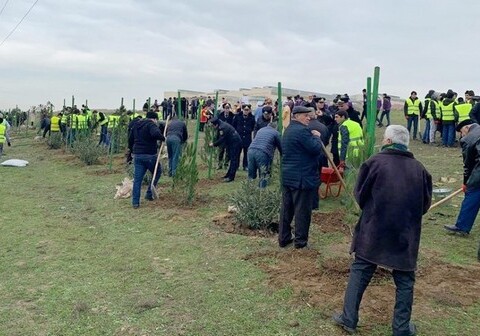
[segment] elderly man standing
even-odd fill
[[[313,200],[315,194],[320,183],[319,172],[319,162],[318,158],[322,151],[320,135],[318,131],[309,129],[310,114],[314,109],[301,106],[295,106],[292,112],[292,119],[282,138],[282,200],[279,229],[279,235],[278,239],[280,247],[285,247],[293,243],[296,248],[303,248],[307,247]],[[295,216],[294,238],[292,240],[292,235],[291,222]]]
[[[385,131],[382,150],[361,165],[354,193],[362,212],[356,227],[350,253],[355,252],[355,258],[351,266],[349,279],[344,300],[343,313],[333,316],[334,321],[349,333],[355,333],[358,321],[358,312],[362,297],[378,265],[391,269],[396,288],[396,299],[392,324],[394,336],[416,335],[415,325],[410,322],[412,309],[415,275],[421,231],[422,217],[430,207],[432,191],[432,178],[422,164],[415,159],[412,153],[408,151],[409,133],[405,127],[398,125],[390,125]]]

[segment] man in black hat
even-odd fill
[[[158,120],[158,116],[156,112],[148,111],[145,119],[140,119],[133,124],[128,137],[128,147],[133,155],[134,171],[134,177],[132,193],[132,204],[133,208],[138,208],[140,204],[141,185],[146,171],[149,170],[153,175],[157,158],[157,140],[166,141],[157,124]],[[153,200],[151,186],[149,183],[145,198],[148,200]],[[156,185],[161,175],[161,168],[159,165],[156,177],[153,184]]]
[[[319,172],[319,162],[318,158],[322,152],[322,146],[319,132],[308,128],[310,120],[310,113],[314,112],[314,108],[309,108],[302,106],[295,106],[292,112],[292,119],[290,124],[285,131],[282,140],[282,203],[281,207],[278,239],[280,247],[286,247],[294,242],[295,248],[303,248],[307,247],[313,200],[314,195],[320,183]],[[292,233],[291,222],[295,218],[294,238],[292,238]]]
[[[480,151],[479,147],[480,141],[480,125],[474,123],[470,118],[461,122],[457,125],[456,130],[461,133],[461,137],[460,141],[462,149],[464,171],[463,186],[462,186],[465,196],[455,225],[449,225],[443,226],[446,230],[453,233],[457,233],[461,235],[469,235],[480,208],[480,168],[477,163],[480,159]]]
[[[242,146],[242,140],[240,136],[237,132],[234,127],[225,122],[222,121],[217,118],[210,119],[210,123],[218,130],[219,138],[214,142],[209,144],[211,147],[225,145],[226,149],[229,154],[230,162],[229,168],[224,178],[224,182],[230,182],[234,181],[239,164],[240,153]]]

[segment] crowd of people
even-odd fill
[[[385,117],[386,124],[381,151],[366,160],[363,156],[365,145],[362,122],[368,117],[365,90],[362,113],[356,110],[348,94],[337,96],[329,105],[324,97],[287,97],[280,113],[278,104],[268,97],[254,107],[247,103],[238,102],[233,105],[225,99],[217,106],[212,98],[176,102],[170,99],[144,106],[144,113],[122,112],[118,117],[91,110],[86,106],[50,117],[47,124],[48,132],[58,132],[73,137],[80,129],[100,127],[100,145],[109,145],[108,129],[125,118],[128,125],[128,146],[134,167],[132,206],[136,209],[140,207],[141,186],[146,171],[154,172],[158,153],[158,141],[164,141],[168,147],[168,176],[174,176],[181,156],[182,146],[189,139],[185,119],[200,114],[200,131],[211,126],[216,132],[216,138],[207,145],[218,148],[218,169],[228,169],[222,180],[227,183],[235,180],[237,169],[248,171],[248,179],[258,179],[259,188],[267,187],[275,151],[281,155],[281,181],[282,199],[279,225],[278,242],[279,248],[309,249],[308,242],[312,211],[319,207],[320,172],[322,167],[328,167],[330,161],[341,170],[347,171],[352,167],[360,168],[353,194],[362,212],[355,229],[351,250],[355,254],[345,295],[342,312],[333,316],[333,320],[347,332],[354,333],[357,327],[360,301],[378,265],[391,269],[396,288],[396,298],[392,327],[394,335],[416,335],[416,327],[411,321],[415,275],[420,241],[422,217],[430,208],[432,197],[432,176],[409,150],[410,139],[421,140],[426,144],[436,144],[436,133],[441,133],[441,145],[448,147],[454,146],[458,131],[464,162],[464,198],[456,223],[444,226],[448,232],[461,235],[469,235],[480,208],[480,106],[472,90],[466,90],[464,99],[449,89],[445,94],[430,89],[422,103],[414,90],[405,101],[403,110],[407,126],[392,125],[390,120],[391,98],[385,93],[377,100],[376,125],[381,128]],[[10,145],[3,117],[0,114],[0,156],[5,140]],[[162,171],[161,165],[153,183],[146,189],[145,200],[153,200],[151,185],[156,186]],[[419,121],[425,119],[424,135],[418,135]],[[159,127],[160,112],[166,121]]]

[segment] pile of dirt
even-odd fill
[[[269,283],[276,289],[286,286],[293,288],[295,295],[295,300],[300,304],[322,308],[325,314],[329,315],[342,308],[344,293],[348,279],[349,269],[352,259],[346,256],[324,259],[319,252],[312,250],[302,250],[288,249],[280,251],[267,251],[250,254],[245,259],[251,261],[266,272],[269,276]],[[446,308],[450,307],[465,308],[477,303],[480,295],[480,266],[462,267],[448,264],[434,257],[430,261],[419,267],[415,288],[415,299],[414,310],[416,316],[421,316],[425,318],[441,316],[442,313],[448,315]],[[395,287],[390,270],[378,268],[364,296],[361,308],[361,318],[368,324],[362,323],[360,329],[367,330],[378,323],[387,324],[391,321],[395,297]],[[439,307],[439,304],[446,307]]]
[[[318,212],[313,212],[312,215],[311,225],[317,225],[321,232],[326,233],[336,232],[340,232],[346,235],[350,235],[350,230],[348,226],[344,220],[344,214],[337,212],[324,213]]]
[[[233,214],[225,214],[219,215],[213,218],[213,224],[217,226],[222,230],[228,233],[238,234],[248,236],[267,237],[271,237],[275,235],[278,230],[278,225],[272,224],[272,227],[268,230],[257,230],[251,229],[240,224],[236,220]]]

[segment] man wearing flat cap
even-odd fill
[[[455,225],[449,225],[443,226],[447,231],[461,235],[469,235],[480,208],[480,166],[477,164],[480,159],[480,126],[472,121],[470,118],[461,122],[457,125],[456,130],[461,133],[462,137],[460,141],[462,150],[464,170],[463,189],[465,196]]]
[[[314,108],[309,108],[302,106],[294,106],[292,113],[292,119],[290,124],[285,131],[282,140],[282,200],[279,229],[279,235],[278,239],[280,248],[286,247],[293,243],[295,247],[299,249],[307,247],[312,208],[313,197],[320,183],[319,172],[319,162],[318,158],[322,151],[320,132],[308,128],[310,117],[310,113],[314,112]],[[295,219],[294,235],[292,237],[292,231],[291,224],[294,217]]]

